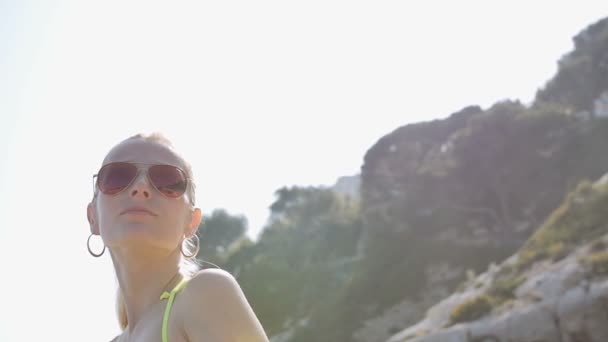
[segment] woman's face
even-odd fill
[[[179,198],[169,198],[160,193],[149,181],[147,177],[147,165],[137,165],[146,169],[139,171],[138,177],[127,188],[115,195],[106,195],[98,190],[96,199],[87,207],[87,215],[91,224],[91,233],[101,235],[105,245],[109,247],[155,248],[169,252],[178,248],[184,238],[190,236],[195,233],[201,221],[200,209],[191,207],[187,192]],[[146,164],[167,164],[179,167],[184,170],[184,166],[178,157],[168,148],[160,144],[139,139],[134,139],[123,142],[112,149],[105,158],[103,165],[113,162],[130,162]],[[155,215],[145,215],[134,213],[123,213],[126,209],[134,206],[143,207]]]

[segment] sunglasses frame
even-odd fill
[[[184,196],[187,192],[190,185],[191,179],[183,169],[177,166],[168,164],[161,164],[130,162],[112,162],[102,166],[97,173],[93,174],[93,185],[94,197],[97,197],[98,191],[103,193],[99,187],[98,180],[99,180],[98,176],[102,169],[107,166],[113,164],[129,164],[133,165],[137,168],[137,172],[135,176],[128,185],[121,190],[114,194],[108,195],[109,196],[114,196],[122,192],[127,189],[132,185],[134,181],[138,179],[142,170],[145,170],[147,180],[150,185],[158,192],[163,196],[167,198],[176,199]],[[186,189],[183,194],[177,197],[173,197],[167,196],[159,190],[151,179],[149,173],[149,169],[153,166],[168,166],[173,167],[177,169],[183,174],[186,184]],[[192,200],[190,198],[190,203]]]

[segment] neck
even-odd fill
[[[180,282],[183,278],[179,271],[180,250],[178,249],[167,255],[166,252],[162,255],[156,255],[148,253],[145,255],[137,253],[131,249],[122,248],[118,247],[111,250],[111,254],[121,292],[123,296],[128,320],[128,331],[132,332],[137,324],[145,313],[151,309],[155,304],[159,303],[161,294],[165,291],[169,291]]]

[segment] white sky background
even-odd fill
[[[572,49],[571,37],[589,24],[608,14],[607,1],[339,1],[335,0],[279,1],[148,2],[106,1],[0,1],[0,256],[2,307],[0,314],[0,341],[67,340],[107,341],[118,333],[114,312],[115,279],[108,253],[98,260],[88,255],[85,244],[89,233],[85,210],[92,193],[92,179],[107,151],[122,139],[138,132],[163,131],[193,164],[198,183],[198,204],[206,214],[216,207],[248,216],[253,236],[265,222],[275,189],[293,185],[332,185],[340,176],[358,173],[365,153],[380,137],[407,123],[444,117],[472,103],[485,107],[507,97],[529,102],[538,88],[555,73],[558,57]]]

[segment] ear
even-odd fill
[[[95,208],[92,202],[88,204],[87,209],[87,219],[90,225],[90,229],[92,234],[96,235],[100,235],[99,229],[99,225],[96,219],[97,214],[96,216]]]
[[[202,222],[202,212],[200,208],[193,208],[195,209],[191,211],[190,217],[190,221],[186,232],[186,236],[191,236],[195,234],[199,227]]]

